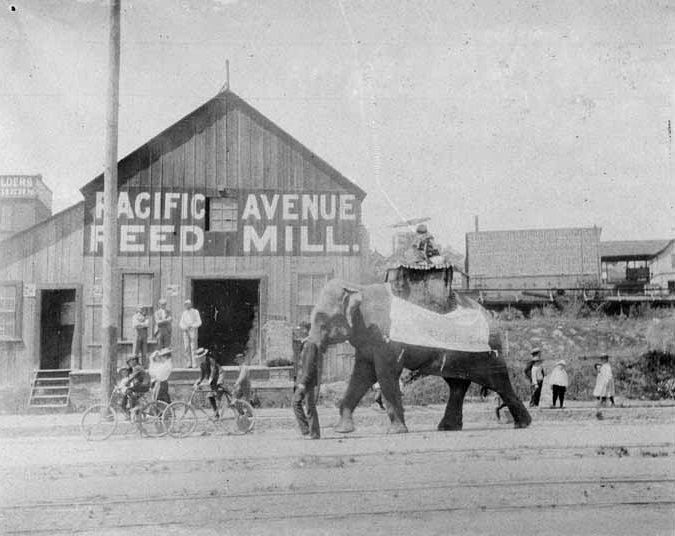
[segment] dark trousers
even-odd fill
[[[543,382],[538,382],[532,394],[529,405],[532,407],[536,407],[539,405]]]
[[[148,342],[147,328],[142,330],[137,330],[136,339],[135,337],[133,348],[133,355],[140,357],[140,361],[144,368],[147,368],[148,363],[147,362],[148,347],[147,340]]]
[[[311,439],[320,439],[320,428],[316,406],[316,387],[308,387],[305,392],[295,391],[293,399],[293,410],[301,432],[304,435],[310,435]],[[302,403],[306,402],[307,414],[305,414],[305,410]]]
[[[157,339],[158,349],[162,349],[171,347],[171,331],[167,329],[163,328],[159,328],[157,334]]]
[[[557,385],[552,385],[552,405],[555,406],[558,399],[559,399],[561,409],[563,406],[566,387]]]

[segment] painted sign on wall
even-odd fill
[[[118,227],[118,250],[120,255],[202,255],[225,256],[270,255],[353,255],[359,253],[360,202],[354,194],[338,192],[286,192],[262,190],[231,190],[222,195],[209,196],[203,191],[164,190],[155,193],[140,188],[119,191],[117,207]],[[85,219],[84,250],[89,256],[102,254],[104,200],[102,191],[85,199]]]

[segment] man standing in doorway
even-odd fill
[[[202,324],[201,318],[198,310],[194,309],[190,299],[184,301],[184,310],[181,316],[179,326],[183,334],[183,342],[184,354],[188,368],[195,368],[195,354],[197,349],[198,329]]]
[[[133,348],[133,355],[139,357],[143,366],[147,366],[147,351],[148,331],[150,322],[148,317],[146,316],[144,308],[142,306],[138,306],[136,312],[132,318],[132,326],[135,332],[135,336]]]
[[[158,310],[154,312],[155,326],[155,334],[159,350],[171,347],[172,321],[172,317],[171,312],[166,308],[167,303],[166,299],[161,298],[158,303]]]

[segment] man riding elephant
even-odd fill
[[[438,426],[438,430],[458,430],[462,428],[462,407],[465,394],[471,382],[476,382],[498,393],[512,412],[516,428],[528,426],[532,419],[512,388],[505,361],[498,355],[494,333],[490,333],[485,312],[475,301],[455,294],[450,287],[452,276],[451,267],[420,273],[408,270],[394,270],[389,283],[360,286],[335,279],[328,282],[322,291],[312,313],[309,339],[318,347],[325,348],[329,345],[348,340],[355,349],[355,362],[347,390],[340,406],[340,421],[336,430],[345,434],[354,430],[352,414],[361,399],[374,383],[379,382],[391,422],[389,433],[407,432],[398,379],[404,367],[424,374],[441,376],[447,382],[450,392],[445,413]],[[431,326],[410,323],[412,318],[426,318]],[[427,346],[426,339],[439,342]]]

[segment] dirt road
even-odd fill
[[[414,427],[409,435],[385,436],[383,427],[366,427],[350,437],[339,436],[328,429],[323,441],[300,440],[293,431],[268,430],[245,436],[205,436],[182,440],[119,438],[102,443],[87,443],[78,437],[0,439],[0,524],[3,534],[130,534],[256,534],[612,534],[673,534],[675,527],[675,438],[672,425],[674,412],[661,414],[655,422],[570,421],[537,423],[527,430],[515,430],[493,423],[471,423],[460,433],[437,433],[428,425]]]

